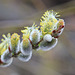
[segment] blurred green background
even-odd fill
[[[17,59],[14,58],[12,65],[6,68],[1,68],[0,66],[0,75],[75,75],[75,0],[0,0],[0,39],[2,38],[2,34],[12,33],[16,32],[22,36],[21,32],[20,32],[23,28],[24,30],[24,26],[32,26],[33,22],[36,22],[39,26],[40,20],[40,19],[43,13],[47,10],[52,10],[52,9],[56,11],[61,15],[60,18],[63,18],[65,21],[66,26],[65,27],[63,34],[59,37],[59,41],[56,47],[51,50],[46,52],[42,51],[33,51],[33,55],[31,60],[30,61],[26,63],[22,62]]]

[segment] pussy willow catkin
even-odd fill
[[[45,12],[40,20],[41,21],[39,26],[35,25],[35,23],[31,26],[33,27],[25,27],[25,29],[20,31],[22,32],[23,35],[22,40],[21,42],[20,38],[20,34],[19,36],[17,33],[12,34],[12,36],[9,32],[7,35],[7,36],[3,34],[4,39],[1,39],[2,42],[0,44],[0,67],[6,67],[10,65],[11,65],[12,62],[14,57],[19,59],[20,60],[24,62],[26,62],[30,60],[32,56],[32,50],[36,50],[37,51],[39,50],[48,51],[55,47],[58,41],[58,37],[60,36],[63,31],[65,24],[63,19],[57,18],[59,17],[58,13],[53,11],[54,10],[50,10]]]

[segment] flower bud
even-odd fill
[[[40,30],[35,29],[31,32],[30,37],[31,42],[32,40],[32,44],[35,44],[39,42],[40,41],[40,37],[41,35],[39,31]]]
[[[52,36],[50,34],[46,34],[43,39],[45,40],[43,41],[46,41],[51,42],[52,40]]]
[[[62,33],[64,29],[65,23],[63,19],[59,19],[57,26],[58,30],[57,29],[58,32],[59,37]]]
[[[40,44],[40,49],[44,51],[48,51],[55,47],[58,41],[58,39],[54,39],[54,37],[51,42],[45,41],[43,40]]]
[[[63,19],[59,19],[58,23],[57,24],[57,29],[53,30],[52,35],[51,33],[52,37],[57,38],[61,35],[64,29],[65,24]]]
[[[59,26],[64,25],[65,25],[65,23],[63,19],[59,19],[58,23],[57,24],[57,28],[59,28]]]
[[[24,38],[22,42],[21,43],[21,52],[25,55],[30,55],[28,54],[32,53],[32,46],[28,38]]]

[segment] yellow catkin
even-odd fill
[[[0,45],[0,55],[2,55],[4,51],[8,48],[8,37],[6,37],[3,33],[2,37],[3,35],[4,39],[1,39],[2,43]]]
[[[22,36],[23,42],[23,47],[28,47],[29,43],[29,34],[23,34],[23,38]]]
[[[16,33],[14,33],[13,35],[12,33],[11,40],[11,44],[12,46],[16,46],[19,40],[20,40],[20,36]]]
[[[5,46],[3,41],[0,45],[0,54],[1,56],[4,52],[5,50],[6,52],[7,47],[6,49],[7,45],[6,43]]]
[[[57,22],[56,14],[58,14],[52,11],[54,10],[49,10],[51,11],[46,11],[44,15],[43,13],[42,19],[40,19],[41,23],[40,21],[41,30],[43,35],[47,34],[51,34],[53,29],[54,29],[54,27]]]
[[[4,48],[0,51],[0,55],[2,55],[6,50],[6,48]]]

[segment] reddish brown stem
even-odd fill
[[[0,58],[0,64],[4,64],[3,63]]]

